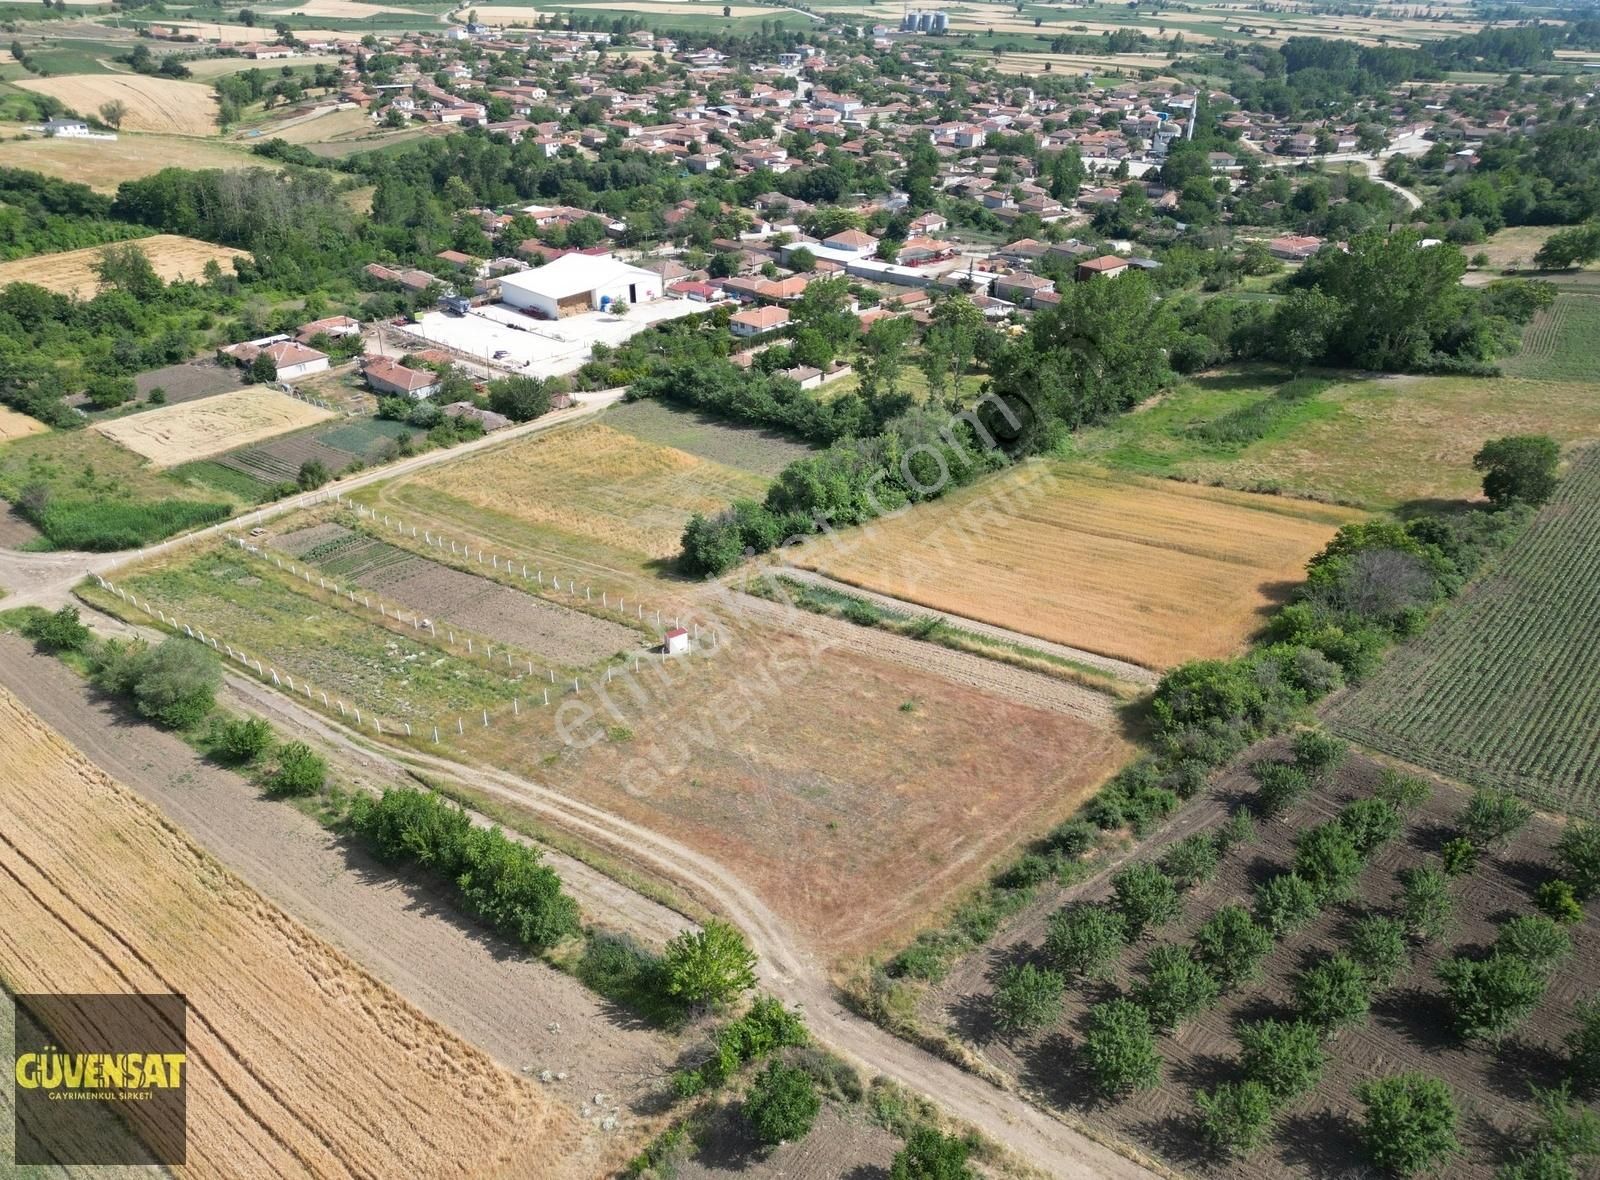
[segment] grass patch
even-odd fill
[[[24,510],[24,515],[35,525],[54,548],[103,552],[138,548],[187,530],[229,518],[233,510],[231,504],[170,499],[144,503],[132,503],[112,501],[52,499],[41,512]]]
[[[187,483],[194,482],[225,493],[242,503],[261,503],[273,498],[274,487],[246,473],[211,460],[200,460],[180,465],[170,470],[173,477]]]
[[[1600,350],[1594,343],[1600,336],[1600,295],[1562,293],[1552,306],[1538,313],[1524,334],[1521,351],[1503,362],[1501,368],[1507,375],[1542,380],[1585,382],[1600,382]]]

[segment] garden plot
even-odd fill
[[[624,625],[573,610],[484,578],[462,572],[336,524],[323,524],[284,535],[281,542],[286,551],[334,576],[380,593],[384,599],[569,667],[586,666],[640,645],[640,634]]]
[[[332,417],[330,412],[268,388],[255,387],[94,424],[94,428],[114,441],[164,468],[219,454],[235,446],[282,434]]]

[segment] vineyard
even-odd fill
[[[1600,788],[1600,730],[1593,722],[1600,705],[1600,477],[1600,447],[1591,447],[1574,460],[1557,496],[1504,559],[1498,572],[1464,594],[1424,636],[1396,652],[1373,680],[1334,706],[1329,721],[1338,732],[1379,750],[1475,784],[1505,786],[1554,809],[1593,813]]]

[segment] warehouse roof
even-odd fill
[[[559,300],[619,281],[659,280],[659,276],[654,272],[628,265],[611,256],[593,256],[573,253],[564,255],[540,267],[503,276],[501,280],[502,292],[511,289],[530,295]]]

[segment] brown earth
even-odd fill
[[[0,286],[15,282],[28,282],[58,293],[68,294],[76,292],[86,299],[98,291],[99,281],[94,269],[106,247],[95,246],[42,255],[0,263]],[[248,256],[243,251],[177,235],[161,234],[132,240],[118,245],[134,245],[145,254],[158,275],[169,282],[180,278],[199,282],[207,262],[215,260],[230,274],[233,258]]]
[[[531,1083],[519,1079],[424,1015],[227,871],[132,793],[99,770],[8,693],[0,689],[0,906],[8,916],[0,933],[0,969],[11,987],[32,992],[177,992],[188,997],[188,1169],[197,1175],[290,1174],[320,1176],[447,1175],[592,1174],[596,1161],[576,1116]]]
[[[1010,1043],[995,1036],[989,1012],[995,977],[1004,965],[1029,959],[1042,963],[1041,947],[1048,917],[1069,900],[1105,898],[1115,857],[1093,879],[1070,889],[1050,888],[988,945],[962,959],[946,979],[923,996],[921,1013],[969,1044],[985,1060],[1049,1103],[1143,1146],[1189,1174],[1259,1180],[1365,1174],[1367,1165],[1356,1134],[1362,1108],[1353,1091],[1366,1078],[1416,1070],[1445,1079],[1462,1110],[1458,1134],[1466,1153],[1450,1162],[1450,1175],[1483,1180],[1508,1158],[1516,1130],[1535,1121],[1529,1086],[1550,1086],[1560,1081],[1560,1041],[1572,1025],[1568,1012],[1600,975],[1600,917],[1570,928],[1575,953],[1555,970],[1549,990],[1532,1017],[1497,1046],[1465,1046],[1453,1035],[1433,970],[1455,952],[1487,947],[1505,918],[1533,912],[1532,891],[1545,879],[1558,824],[1540,817],[1498,855],[1455,884],[1456,924],[1442,942],[1413,947],[1412,963],[1389,990],[1376,995],[1368,1021],[1339,1033],[1329,1046],[1329,1063],[1316,1090],[1286,1106],[1266,1147],[1245,1160],[1223,1165],[1202,1150],[1193,1130],[1194,1090],[1237,1078],[1235,1026],[1242,1019],[1292,1016],[1292,979],[1299,970],[1339,947],[1350,922],[1368,909],[1385,912],[1398,887],[1397,871],[1427,861],[1451,835],[1465,794],[1438,782],[1429,801],[1412,813],[1403,836],[1380,851],[1366,869],[1354,902],[1332,906],[1313,924],[1279,942],[1267,961],[1264,983],[1244,988],[1158,1044],[1165,1063],[1161,1086],[1115,1103],[1096,1103],[1073,1057],[1088,1004],[1114,995],[1138,979],[1143,956],[1158,942],[1183,941],[1220,906],[1237,900],[1248,905],[1256,884],[1292,862],[1294,835],[1332,816],[1344,803],[1370,793],[1383,767],[1371,758],[1353,757],[1329,788],[1279,821],[1261,824],[1261,842],[1233,850],[1213,880],[1188,894],[1181,918],[1123,954],[1115,984],[1070,986],[1061,1019],[1038,1034]],[[1206,801],[1190,805],[1168,832],[1139,850],[1136,859],[1152,859],[1182,835],[1209,827],[1255,789],[1245,763],[1280,751],[1272,744],[1241,759]]]

